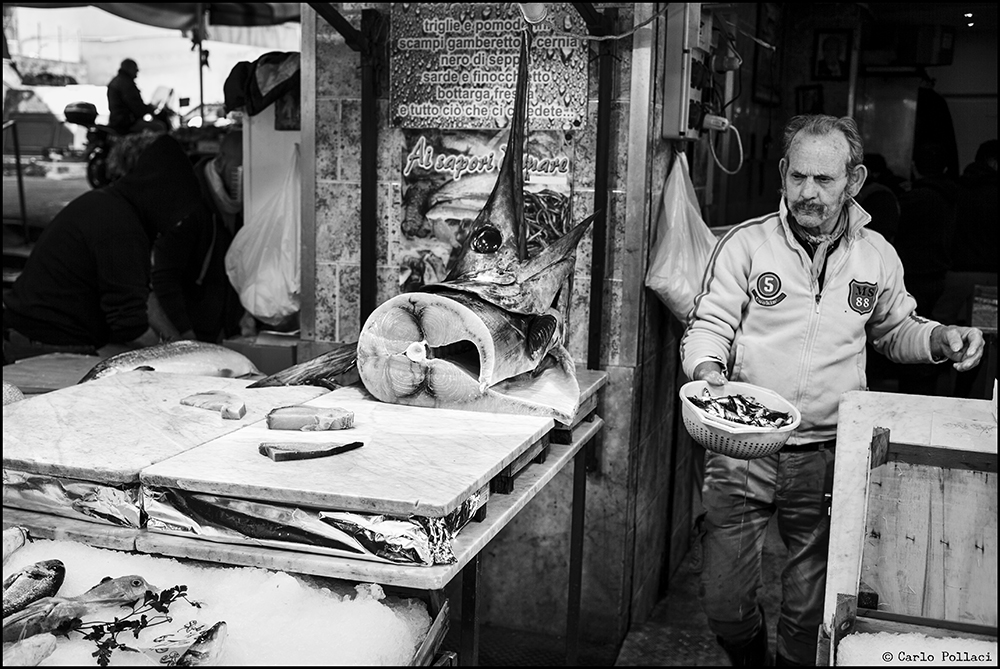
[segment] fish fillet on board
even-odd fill
[[[471,225],[453,268],[443,282],[392,298],[373,311],[362,328],[357,347],[357,367],[365,388],[381,401],[408,405],[547,416],[569,423],[579,405],[579,387],[569,353],[563,348],[564,326],[561,312],[556,307],[558,297],[574,270],[576,248],[594,219],[592,215],[531,258],[528,253],[524,205],[523,154],[526,134],[528,99],[528,34],[523,34],[511,129],[501,169],[486,203]]]
[[[261,374],[252,361],[241,353],[220,345],[204,342],[184,340],[129,351],[112,356],[98,363],[81,379],[81,383],[123,372],[139,369],[150,371],[231,378],[247,377]]]

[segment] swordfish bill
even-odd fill
[[[523,164],[528,97],[528,33],[524,32],[521,42],[518,76],[508,141],[497,181],[485,205],[471,225],[454,266],[443,283],[470,281],[512,284],[516,282],[517,267],[527,259],[527,231],[524,223]]]

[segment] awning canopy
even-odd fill
[[[198,27],[198,12],[200,6],[207,14],[207,24],[218,26],[266,26],[300,21],[300,3],[57,3],[35,2],[11,2],[4,5],[37,8],[60,8],[93,6],[130,21],[163,28],[182,30],[192,30]]]

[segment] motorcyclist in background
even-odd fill
[[[121,135],[136,133],[148,130],[155,132],[165,132],[169,130],[166,124],[154,117],[158,110],[152,105],[144,103],[135,81],[139,68],[134,60],[127,58],[122,61],[117,74],[108,84],[109,126]]]

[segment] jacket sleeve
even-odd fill
[[[152,272],[152,288],[157,296],[164,311],[178,331],[183,332],[192,329],[192,324],[188,316],[184,294],[184,284],[188,266],[197,244],[196,221],[193,216],[185,220],[169,232],[160,235],[154,245]]]
[[[140,223],[131,221],[124,225],[109,226],[105,238],[99,240],[95,252],[97,264],[100,304],[110,331],[109,341],[113,343],[124,343],[132,341],[143,334],[149,326],[147,310],[149,287],[150,245]]]
[[[930,334],[939,323],[916,315],[916,301],[905,289],[903,266],[894,248],[886,242],[882,248],[883,270],[886,279],[872,316],[866,327],[867,337],[877,351],[896,363],[919,363],[942,362],[933,359],[930,347]]]
[[[751,261],[750,255],[740,242],[730,234],[723,238],[716,246],[706,268],[702,283],[702,290],[695,300],[681,344],[682,367],[687,377],[691,378],[696,367],[705,360],[718,362],[726,373],[729,354],[743,312],[749,299],[748,282]]]
[[[139,89],[133,82],[128,82],[121,87],[121,94],[122,100],[129,109],[137,118],[141,119],[147,112],[151,110],[151,106],[146,104],[142,99]]]

